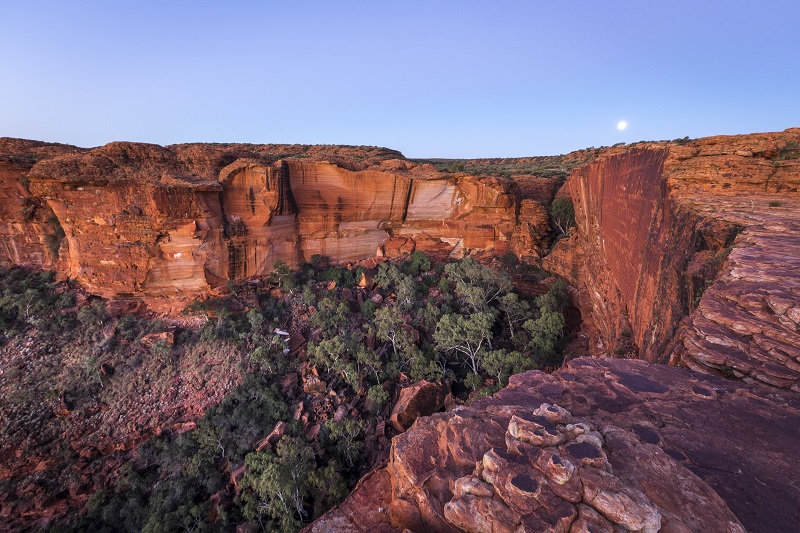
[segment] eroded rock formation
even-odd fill
[[[400,255],[420,248],[441,259],[469,254],[501,256],[509,251],[513,240],[524,248],[547,233],[547,217],[518,224],[519,190],[512,180],[443,173],[428,165],[419,165],[400,159],[390,150],[362,153],[352,149],[307,150],[295,154],[296,147],[191,145],[168,147],[131,143],[114,143],[90,150],[48,148],[36,162],[19,154],[41,144],[6,139],[7,156],[2,160],[0,192],[10,201],[4,202],[0,230],[0,259],[7,263],[57,268],[61,275],[77,280],[89,291],[106,297],[141,299],[158,310],[176,311],[194,297],[210,293],[228,281],[268,274],[277,260],[295,265],[318,253],[339,262],[385,255]],[[526,199],[525,214],[533,208]],[[296,156],[285,160],[283,151]]]
[[[592,354],[614,354],[630,338],[638,348],[638,356],[653,361],[671,360],[699,370],[741,377],[785,388],[796,387],[800,374],[800,360],[797,311],[800,300],[800,257],[797,238],[800,197],[800,163],[797,157],[800,129],[780,133],[707,138],[682,144],[658,143],[613,150],[574,172],[564,186],[575,205],[577,225],[569,239],[561,240],[543,263],[545,267],[568,278],[577,288]]]
[[[28,190],[26,175],[35,163],[42,158],[52,157],[79,150],[70,146],[23,140],[2,138],[0,142],[0,264],[15,264],[48,269],[54,266],[60,238],[58,222],[54,214],[47,204]]]
[[[480,400],[469,407],[418,419],[414,427],[393,440],[389,465],[370,479],[391,481],[391,497],[362,489],[311,527],[311,531],[366,531],[359,523],[366,516],[373,531],[566,531],[676,531],[765,532],[791,530],[800,518],[796,503],[800,495],[794,480],[800,472],[792,453],[800,426],[800,395],[732,381],[638,360],[577,359],[552,375],[534,371],[512,377],[508,387],[492,397]]]

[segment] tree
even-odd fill
[[[259,519],[262,515],[274,520],[282,531],[296,531],[308,515],[306,508],[306,501],[311,495],[312,487],[310,477],[316,466],[315,455],[312,448],[303,439],[286,435],[279,441],[276,452],[256,452],[248,454],[245,459],[246,470],[242,483],[242,488],[251,490],[254,497],[245,508],[245,516],[249,519]]]
[[[524,322],[531,314],[530,306],[528,302],[520,299],[517,293],[509,292],[498,299],[499,306],[505,315],[511,338],[513,339],[515,335],[515,326],[520,323]]]
[[[558,341],[562,337],[565,324],[563,310],[569,300],[566,290],[566,284],[559,279],[547,293],[536,298],[539,314],[538,318],[527,320],[522,327],[530,333],[530,339],[527,347],[535,353],[537,359],[546,365],[553,365],[558,364]]]
[[[549,211],[552,220],[556,227],[563,236],[568,236],[571,228],[575,226],[575,215],[574,206],[571,200],[566,198],[558,198],[552,202]]]
[[[423,272],[425,272],[431,269],[431,261],[427,254],[420,250],[415,250],[402,265],[402,270],[406,273],[414,277],[418,276]]]
[[[329,338],[339,333],[347,324],[349,313],[349,309],[348,304],[344,301],[337,301],[333,298],[327,296],[318,303],[317,312],[311,317],[311,321],[314,326],[321,329],[324,337]]]
[[[400,309],[406,311],[411,309],[417,300],[417,282],[411,277],[402,274],[396,285],[397,304]]]
[[[350,418],[345,418],[338,422],[332,419],[327,420],[324,425],[324,440],[326,444],[326,448],[333,451],[336,457],[341,460],[351,469],[357,464],[364,447],[363,438],[366,427],[362,421]]]
[[[286,292],[292,292],[297,288],[297,283],[295,279],[294,272],[284,261],[277,261],[273,266],[273,270],[267,279],[272,283],[276,283],[280,289]]]
[[[511,280],[505,275],[483,266],[470,257],[454,263],[449,264],[444,268],[447,278],[456,283],[456,290],[460,295],[463,301],[476,312],[482,312],[487,310],[490,303],[511,289]]]
[[[506,385],[509,376],[532,369],[536,368],[536,364],[530,358],[517,351],[508,351],[504,349],[488,351],[482,359],[481,363],[484,370],[489,374],[497,378],[497,385],[501,387]]]
[[[341,372],[346,362],[349,348],[348,344],[348,339],[343,335],[338,335],[330,339],[325,339],[315,343],[309,343],[307,351],[315,365],[324,367],[327,372]]]
[[[493,314],[488,312],[480,312],[464,316],[456,314],[449,314],[442,316],[433,335],[437,348],[443,352],[456,354],[473,374],[480,374],[481,360],[485,351],[490,345],[491,331],[495,318]]]
[[[553,364],[556,362],[557,348],[557,343],[561,336],[565,322],[563,314],[558,312],[545,309],[537,319],[526,321],[522,326],[530,333],[531,337],[528,346],[537,356],[537,358],[548,364]]]
[[[403,274],[394,262],[382,262],[378,267],[378,271],[373,279],[378,286],[385,288],[390,288],[396,284],[403,276]]]
[[[405,323],[401,314],[395,309],[385,306],[379,309],[375,314],[374,319],[374,324],[376,328],[376,334],[379,340],[391,343],[394,356],[397,356],[410,345],[413,343],[413,338],[403,327]]]

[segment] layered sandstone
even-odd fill
[[[15,264],[48,269],[53,267],[60,238],[58,223],[51,209],[39,198],[30,192],[26,175],[38,160],[80,150],[71,146],[25,140],[2,138],[0,142],[0,264]]]
[[[370,530],[383,531],[630,531],[675,531],[766,532],[791,530],[800,519],[795,503],[800,495],[794,480],[800,472],[792,453],[800,423],[800,394],[781,392],[642,361],[603,359],[577,359],[552,375],[534,371],[512,377],[507,388],[468,407],[419,419],[411,429],[393,440],[389,466],[372,476],[375,481],[356,490],[347,501],[311,527],[310,531],[366,531],[359,521],[368,518]],[[391,483],[391,497],[386,498],[387,475]]]
[[[397,158],[400,154],[384,149],[348,147],[302,147],[286,145],[182,145],[170,147],[132,143],[113,143],[90,150],[49,151],[38,164],[18,165],[19,153],[0,169],[0,194],[7,196],[0,228],[0,258],[10,264],[25,264],[45,268],[56,267],[60,275],[79,281],[89,291],[106,297],[143,300],[156,310],[177,311],[193,298],[213,292],[228,281],[267,275],[278,260],[294,266],[319,254],[339,263],[383,255],[394,256],[421,249],[440,259],[473,254],[500,256],[509,251],[512,240],[525,244],[546,234],[547,218],[518,224],[519,190],[511,180],[442,173],[430,165],[419,165]],[[9,151],[26,149],[27,144],[8,141]]]
[[[683,144],[660,143],[611,150],[606,155],[575,171],[564,187],[575,204],[577,224],[569,238],[559,242],[544,262],[544,266],[566,277],[576,286],[593,354],[614,354],[629,339],[636,343],[639,357],[655,361],[671,360],[699,370],[738,376],[785,388],[796,387],[800,368],[797,322],[793,318],[800,299],[796,287],[800,270],[800,255],[796,254],[800,177],[800,161],[796,160],[800,129],[781,133],[707,138]]]

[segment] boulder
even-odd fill
[[[423,380],[401,390],[398,399],[393,408],[389,422],[398,432],[406,431],[418,417],[431,415],[443,407],[447,391],[444,385]]]

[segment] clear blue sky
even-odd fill
[[[0,0],[0,135],[95,146],[118,139],[158,143],[215,142],[365,144],[392,147],[411,157],[488,157],[557,154],[584,147],[636,141],[777,130],[800,125],[800,1],[565,1],[411,1],[394,2],[304,1],[74,1]],[[630,128],[620,133],[615,125],[625,118]]]

